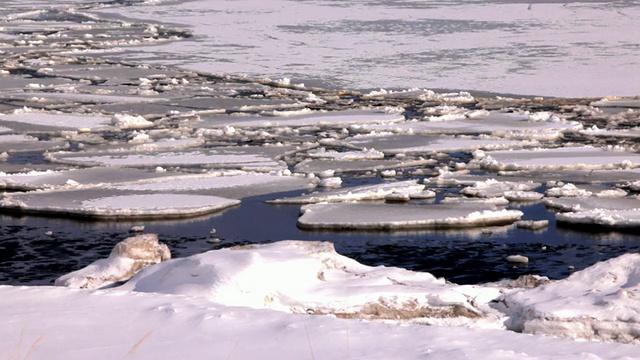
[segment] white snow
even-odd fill
[[[518,194],[517,191],[521,192],[525,191],[528,192],[535,189],[542,184],[531,181],[522,182],[500,181],[493,179],[488,180],[475,182],[473,186],[466,187],[460,191],[461,194],[483,198],[504,197],[508,193],[513,198],[517,198]]]

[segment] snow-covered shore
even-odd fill
[[[85,290],[62,287],[34,287],[0,286],[0,355],[6,358],[84,359],[89,358],[169,358],[300,359],[370,358],[385,359],[449,359],[453,358],[544,359],[638,359],[638,346],[611,342],[575,341],[584,338],[636,343],[639,329],[637,294],[639,281],[640,255],[627,255],[597,265],[559,281],[506,282],[491,285],[459,286],[427,274],[386,267],[368,267],[337,254],[329,243],[286,241],[267,245],[217,250],[183,259],[168,260],[144,269],[125,285],[102,290]],[[104,266],[102,272],[121,271]],[[601,279],[593,284],[584,279]],[[119,262],[113,256],[105,261]]]

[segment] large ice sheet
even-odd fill
[[[32,171],[24,173],[6,174],[0,172],[0,188],[4,189],[25,191],[29,190],[61,188],[71,188],[128,182],[144,181],[161,177],[169,177],[173,175],[165,172],[154,172],[129,168],[97,168],[78,169],[58,171],[49,170],[45,171]]]
[[[335,203],[333,204],[323,204],[305,205],[302,209],[302,214],[298,221],[298,226],[304,229],[362,230],[393,230],[426,229],[458,228],[509,224],[521,219],[523,212],[516,210],[496,210],[492,205],[478,204],[448,204],[426,205],[406,205],[367,203]]]
[[[343,110],[345,111],[315,112],[309,112],[300,115],[296,114],[289,116],[261,116],[248,118],[226,117],[221,118],[211,117],[202,117],[202,123],[198,123],[197,126],[206,127],[222,127],[227,126],[260,128],[290,126],[289,127],[315,126],[332,127],[342,127],[354,124],[368,124],[393,123],[404,121],[405,117],[401,114],[391,114],[383,112],[379,110]]]
[[[546,170],[569,169],[610,169],[633,168],[640,165],[640,155],[636,153],[627,151],[619,151],[588,146],[580,147],[565,147],[561,148],[505,151],[489,151],[485,152],[479,151],[474,153],[475,161],[485,169],[494,170]]]
[[[487,115],[471,119],[464,118],[447,121],[410,121],[398,124],[378,125],[363,125],[358,131],[365,132],[392,132],[400,134],[420,134],[424,135],[443,134],[489,134],[510,139],[535,140],[551,140],[559,138],[563,132],[574,131],[582,129],[582,124],[572,121],[564,121],[548,113],[534,114],[527,114],[491,112]]]
[[[46,131],[65,130],[94,129],[104,128],[111,125],[111,117],[95,115],[59,114],[46,113],[40,112],[20,112],[15,114],[0,114],[0,124],[12,128],[24,128],[28,130],[42,130]],[[16,122],[18,125],[11,125]]]
[[[240,203],[240,201],[211,195],[202,195],[163,193],[149,194],[103,189],[90,189],[88,190],[75,190],[4,194],[0,200],[0,207],[6,211],[25,213],[32,213],[57,216],[71,216],[87,218],[120,219],[184,218],[213,213]]]
[[[491,150],[494,149],[507,149],[518,148],[526,146],[533,146],[535,143],[504,139],[487,139],[468,137],[445,137],[434,135],[395,135],[391,136],[357,136],[351,139],[344,141],[349,145],[368,148],[373,148],[389,154],[419,154],[439,152],[448,152],[467,151],[479,149]]]
[[[179,194],[207,194],[237,199],[264,194],[309,188],[315,185],[310,178],[284,175],[277,173],[271,174],[235,171],[228,171],[194,175],[186,174],[176,175],[162,179],[118,185],[108,186],[110,188],[121,190],[148,192],[159,192]]]
[[[280,156],[293,149],[285,147],[224,147],[220,148],[193,150],[154,152],[121,152],[110,155],[99,152],[91,153],[63,153],[51,154],[49,158],[55,162],[74,165],[91,166],[148,167],[165,166],[200,166],[211,168],[249,169],[266,170],[285,170],[287,166],[275,159]]]

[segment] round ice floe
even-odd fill
[[[54,191],[18,194],[3,197],[0,201],[0,207],[8,210],[29,213],[45,213],[51,215],[72,216],[95,218],[178,218],[201,215],[218,211],[239,204],[240,201],[215,196],[203,195],[175,194],[124,194],[120,191],[102,190],[72,190],[70,191]]]

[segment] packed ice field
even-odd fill
[[[20,268],[23,255],[11,250],[29,221],[79,220],[64,224],[125,224],[126,230],[112,236],[109,254],[92,253],[90,240],[78,247],[90,255],[75,263],[73,271],[51,274],[50,285],[26,286],[11,268],[1,269],[0,302],[0,357],[52,359],[120,358],[409,359],[640,359],[640,253],[575,254],[595,260],[582,267],[562,262],[564,278],[542,276],[531,263],[553,256],[553,237],[561,228],[586,237],[599,232],[611,242],[633,241],[640,226],[640,127],[640,97],[557,98],[500,96],[423,89],[359,91],[306,86],[296,81],[214,73],[151,62],[124,60],[127,54],[183,46],[195,36],[188,28],[121,17],[130,4],[132,16],[148,7],[188,6],[184,3],[68,1],[39,10],[27,9],[24,2],[10,1],[0,11],[0,205],[3,226],[0,250],[3,266]],[[424,271],[409,270],[378,259],[367,264],[339,253],[330,238],[364,239],[380,234],[402,234],[425,242],[437,234],[490,242],[493,236],[527,236],[537,239],[535,256],[506,250],[501,260],[507,269],[517,269],[500,280],[462,285]],[[269,235],[277,232],[254,218],[284,207],[297,210],[280,222],[307,234],[304,239],[244,240],[242,245],[226,243],[224,222],[200,235],[201,253],[178,257],[162,235],[146,231],[161,222],[183,230],[203,219],[220,217],[257,199],[265,206],[239,221]],[[48,247],[65,247],[65,238],[45,227],[34,230],[49,238]],[[66,261],[48,258],[44,264]]]

